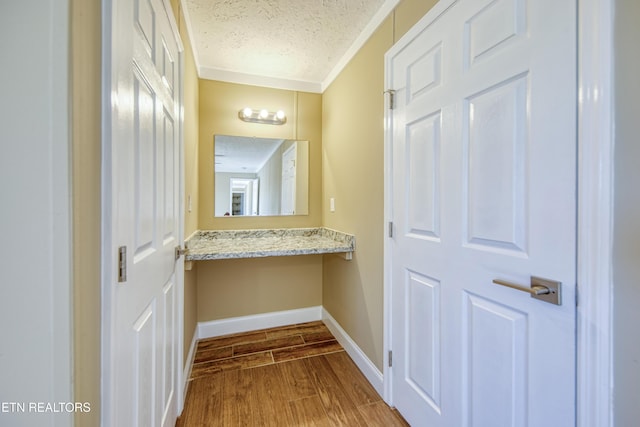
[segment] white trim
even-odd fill
[[[184,45],[180,36],[178,24],[169,0],[162,0],[171,25],[174,37],[178,44],[178,91],[179,108],[178,117],[178,141],[179,145],[178,176],[179,183],[178,188],[178,241],[180,246],[184,246],[185,218],[185,181],[184,126],[184,97],[185,75],[185,58]],[[184,366],[184,284],[185,258],[181,257],[175,264],[175,273],[177,290],[177,337],[177,348],[176,361],[177,367],[175,380],[178,385],[186,381],[189,377],[184,375],[180,367]],[[176,415],[179,416],[182,412],[186,395],[186,388],[178,387],[176,398]]]
[[[111,252],[113,238],[112,234],[113,214],[114,210],[112,203],[113,192],[110,172],[113,168],[112,141],[112,110],[111,97],[113,68],[112,51],[113,0],[102,0],[102,29],[101,33],[102,47],[101,57],[102,69],[101,93],[102,91],[101,172],[101,306],[101,387],[100,417],[102,426],[108,426],[113,425],[113,407],[115,400],[114,392],[115,374],[111,368],[113,363],[112,344],[113,340],[112,333],[111,315],[113,303],[113,289],[111,285],[114,281],[113,273],[115,265],[115,255]]]
[[[49,240],[48,252],[50,259],[41,261],[43,266],[49,263],[51,269],[50,292],[50,337],[52,367],[50,397],[56,401],[73,401],[74,393],[74,350],[73,333],[74,329],[73,280],[73,247],[72,182],[71,103],[70,58],[72,54],[70,46],[70,2],[66,0],[49,0],[50,14],[49,26],[36,35],[41,44],[45,44],[48,36],[49,45],[42,50],[47,50],[49,54],[48,60],[41,60],[49,65],[48,87],[49,93],[41,94],[48,105],[50,140],[43,140],[40,149],[49,153],[50,181],[42,183],[44,188],[48,187],[49,200],[42,200],[43,206],[47,204],[52,214],[48,224],[50,235],[43,238],[41,245]],[[73,416],[69,414],[58,414],[51,425],[62,426],[73,422]],[[44,327],[48,321],[43,315],[37,319]],[[36,276],[25,276],[29,280]]]
[[[196,69],[198,71],[199,77],[201,77],[199,71],[201,66],[200,63],[197,49],[195,49],[194,42],[195,44],[194,31],[191,22],[190,15],[187,7],[186,6],[186,0],[180,0],[179,8],[184,16],[184,20],[186,25],[187,34],[190,46]],[[180,19],[178,16],[177,18],[179,21]]]
[[[322,82],[320,86],[321,88],[320,93],[324,92],[344,69],[353,58],[360,50],[371,36],[395,8],[399,4],[400,0],[387,0],[380,8],[360,34]]]
[[[390,108],[390,96],[384,95],[384,151],[383,155],[384,179],[384,218],[382,230],[383,240],[383,358],[383,377],[384,387],[383,399],[388,405],[393,407],[392,369],[389,365],[387,356],[392,347],[392,341],[393,337],[391,316],[392,312],[392,273],[391,240],[388,236],[390,223],[393,227],[393,195],[391,181],[391,177],[393,173],[392,141],[393,133],[393,112]],[[392,86],[391,72],[391,64],[386,53],[384,65],[385,90]]]
[[[178,403],[180,408],[184,408],[184,403],[186,399],[189,384],[189,380],[192,369],[198,340],[197,327],[194,331],[188,354],[186,359],[188,363],[184,365],[182,372],[182,398]],[[181,410],[177,412],[180,415],[182,411]]]
[[[185,379],[184,384],[185,394],[186,396],[186,385],[190,376],[197,346],[199,338],[197,333],[198,331],[196,327],[193,332],[193,336],[186,359],[188,360],[188,364],[184,365],[183,374]]]
[[[259,75],[250,74],[210,67],[198,66],[198,73],[200,78],[240,84],[256,86],[295,91],[309,92],[314,93],[321,93],[321,84],[318,82],[304,81],[281,78]]]
[[[17,57],[28,52],[21,64],[4,71],[0,87],[2,95],[2,158],[0,162],[0,191],[2,202],[0,231],[3,241],[1,268],[0,327],[1,331],[0,358],[0,425],[38,425],[57,427],[73,425],[74,415],[65,411],[39,411],[25,410],[25,402],[74,402],[74,286],[82,286],[74,281],[72,185],[73,120],[72,107],[71,62],[70,0],[40,0],[31,2],[15,2],[9,9],[4,5],[2,23],[3,53],[6,58]],[[11,408],[3,402],[23,402]],[[21,36],[12,39],[17,31]]]
[[[268,328],[276,327],[321,320],[322,318],[322,306],[312,307],[253,315],[229,318],[205,322],[199,322],[197,328],[197,333],[198,339],[210,338],[223,335],[253,331]]]
[[[382,396],[384,392],[384,386],[383,375],[374,364],[366,355],[355,342],[329,313],[326,309],[322,308],[322,320],[359,369],[379,394]]]
[[[612,244],[613,150],[614,141],[612,120],[613,108],[613,0],[579,0],[578,13],[578,78],[579,90],[578,109],[578,268],[577,272],[579,293],[577,321],[577,425],[583,427],[605,427],[613,425],[612,332]]]
[[[161,0],[168,18],[171,29],[177,42],[178,51],[182,53],[184,50],[184,45],[181,38],[179,30],[179,26],[177,22],[177,18],[174,13],[171,5],[170,0]]]

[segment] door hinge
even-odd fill
[[[118,248],[118,282],[121,283],[126,282],[127,278],[127,246],[122,246]]]
[[[392,367],[392,350],[389,350],[388,353],[388,366],[391,367]]]
[[[395,90],[389,89],[385,91],[384,92],[384,93],[389,95],[389,101],[388,108],[390,109],[394,109],[395,107]]]
[[[394,222],[390,221],[388,223],[388,237],[391,238],[393,237],[393,223]]]

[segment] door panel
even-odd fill
[[[422,56],[408,66],[408,76],[407,81],[408,93],[410,97],[410,101],[419,96],[424,96],[427,92],[441,84],[442,74],[442,44],[438,43],[430,49]]]
[[[176,75],[177,77],[176,69],[175,56],[176,52],[169,48],[171,42],[166,40],[164,36],[162,36],[162,59],[160,62],[160,69],[159,69],[162,79],[173,97],[176,84]]]
[[[163,106],[160,126],[159,157],[159,163],[163,172],[159,177],[159,182],[162,187],[160,204],[161,204],[163,222],[160,231],[164,246],[175,246],[179,242],[177,225],[179,216],[179,173],[180,167],[178,162],[180,158],[179,149],[179,145],[176,139],[177,135],[177,129],[175,116]]]
[[[423,21],[387,53],[387,83],[395,92],[396,104],[390,114],[388,175],[391,206],[387,206],[396,231],[388,244],[389,285],[391,301],[392,402],[412,425],[447,426],[527,426],[574,425],[575,373],[576,146],[575,1],[452,0],[439,2]],[[531,298],[529,293],[493,284],[495,278],[528,286],[531,275],[562,281],[564,302],[557,306]]]
[[[463,173],[466,186],[463,197],[466,203],[465,211],[466,242],[473,245],[478,249],[504,249],[526,253],[526,215],[525,210],[526,196],[525,173],[527,145],[527,76],[519,76],[470,97],[464,101],[464,117],[463,146],[465,163]]]
[[[499,0],[490,2],[484,1],[479,11],[465,22],[464,31],[464,65],[466,70],[484,59],[492,55],[509,43],[511,43],[511,39],[522,34],[526,29],[526,0]]]
[[[407,298],[406,305],[408,309],[406,313],[407,336],[405,338],[406,348],[405,352],[406,360],[404,364],[406,370],[404,374],[407,381],[418,394],[432,406],[435,411],[440,411],[441,398],[440,393],[440,329],[441,325],[440,310],[440,284],[438,280],[413,272],[407,272],[406,292]]]
[[[173,280],[166,284],[163,290],[163,299],[162,301],[164,324],[160,330],[158,336],[162,343],[160,347],[162,350],[162,368],[157,371],[160,376],[158,384],[161,385],[161,393],[158,394],[159,402],[158,408],[163,408],[161,426],[170,425],[176,421],[171,418],[176,416],[176,383],[178,364],[177,357],[177,353],[174,340],[177,335],[177,315],[176,286]]]
[[[135,36],[143,46],[148,55],[149,59],[152,59],[153,55],[154,43],[155,38],[154,35],[155,13],[150,0],[134,0],[134,23],[135,29],[138,33],[137,37]]]
[[[441,118],[439,111],[415,122],[407,125],[407,139],[406,162],[408,166],[407,175],[407,233],[427,238],[438,239],[440,234],[440,133]]]
[[[149,160],[156,158],[155,133],[155,97],[153,91],[140,75],[140,70],[135,70],[134,75],[134,138],[133,142],[135,163],[134,192],[135,214],[133,227],[135,231],[134,262],[138,263],[155,251],[156,238],[155,209],[156,202],[155,179],[155,163]]]
[[[527,366],[528,318],[527,314],[501,304],[470,293],[465,293],[463,307],[463,373],[463,390],[467,390],[467,396],[463,400],[463,412],[470,417],[463,425],[492,426],[526,426],[527,382]]]
[[[139,318],[135,321],[132,328],[134,332],[134,346],[131,354],[134,359],[134,372],[133,376],[135,389],[133,399],[137,404],[134,409],[136,414],[134,416],[138,426],[149,426],[154,425],[155,372],[154,359],[154,350],[157,346],[155,330],[156,316],[153,302],[141,313]]]

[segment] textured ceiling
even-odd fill
[[[200,76],[204,78],[216,78],[222,80],[234,80],[233,75],[251,75],[280,81],[305,82],[320,85],[327,80],[331,73],[358,40],[369,34],[389,12],[398,0],[190,0],[183,0],[187,20]]]
[[[285,140],[279,139],[217,135],[215,137],[215,172],[257,173],[278,148]]]

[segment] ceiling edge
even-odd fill
[[[199,78],[234,83],[288,90],[316,93],[323,93],[341,72],[398,4],[402,0],[386,0],[382,6],[331,71],[322,82],[310,82],[255,75],[214,68],[205,67],[201,66],[197,51],[193,45],[193,32],[188,10],[185,5],[185,0],[180,0],[186,23],[188,35],[191,43],[194,60]]]
[[[199,66],[198,73],[200,78],[249,85],[296,91],[316,93],[322,93],[321,88],[321,83],[280,78],[250,74],[209,67],[205,67]]]
[[[325,78],[321,84],[321,93],[323,93],[343,70],[351,60],[364,45],[369,38],[377,29],[395,8],[399,4],[401,0],[386,0],[385,2],[360,34],[334,67]]]
[[[197,72],[200,74],[200,62],[197,50],[195,49],[194,42],[194,31],[192,27],[190,16],[188,9],[185,4],[186,0],[180,0],[180,8],[184,16],[184,20],[186,24],[186,28],[189,45],[191,47],[191,51],[194,61]]]

